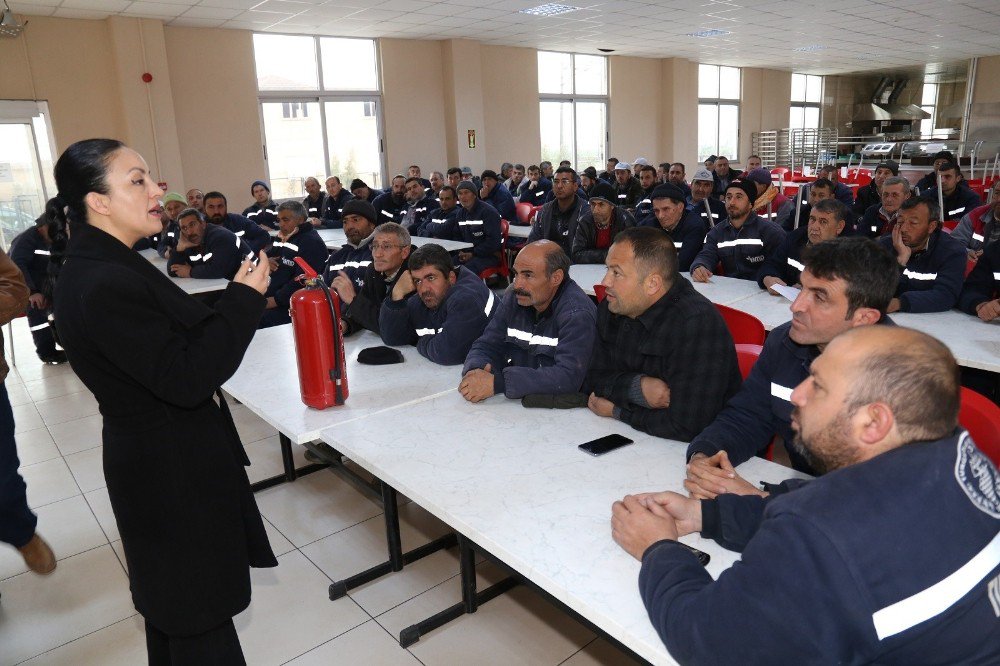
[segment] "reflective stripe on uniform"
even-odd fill
[[[33,331],[32,332],[40,330],[49,327],[49,323],[45,322],[47,323],[44,323],[29,327],[29,331]]]
[[[681,242],[676,242],[675,240],[674,244],[675,248],[679,249],[682,247],[683,243]]]
[[[357,268],[361,268],[369,266],[373,262],[369,261],[348,261],[341,264],[333,265],[329,268],[332,270],[341,270],[346,267]]]
[[[45,250],[36,249],[35,251],[34,249],[34,254],[46,256],[50,256],[52,252]]]
[[[719,248],[730,247],[744,245],[763,246],[763,241],[760,239],[736,239],[736,240],[720,242],[717,246]]]
[[[1000,563],[1000,532],[982,550],[977,553],[965,564],[942,580],[919,592],[873,613],[872,620],[879,640],[883,640],[907,630],[946,611],[960,601],[992,572]]]
[[[558,338],[554,338],[531,334],[530,332],[520,330],[508,327],[507,332],[508,337],[512,337],[526,342],[530,345],[557,346],[558,342]]]
[[[771,384],[771,395],[786,401],[790,402],[793,389],[782,386],[773,382]]]
[[[429,335],[434,335],[443,331],[443,327],[439,329],[429,328],[420,328],[415,330],[416,334],[421,337]]]
[[[958,208],[950,211],[948,211],[948,215],[954,215],[962,212],[967,208],[963,206],[963,207]]]
[[[495,297],[492,291],[490,291],[488,300],[484,309],[485,316],[489,317],[494,305]]]
[[[789,257],[787,260],[787,263],[794,268],[800,271],[804,271],[804,264]]]
[[[903,275],[911,279],[918,280],[927,281],[936,279],[938,275],[937,273],[923,273],[912,271],[908,269],[904,269]]]
[[[978,242],[984,242],[984,236],[980,234],[973,233],[972,235],[972,239]]]
[[[272,247],[285,247],[290,249],[295,252],[299,252],[299,246],[295,244],[288,242],[274,242]]]
[[[384,215],[390,218],[391,220],[393,217],[393,215],[385,210],[384,209],[380,211],[382,215]]]
[[[468,220],[466,221],[459,221],[459,226],[479,226],[483,225],[483,220]]]

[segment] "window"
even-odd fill
[[[931,82],[924,82],[922,91],[920,108],[924,111],[930,114],[930,118],[920,120],[920,134],[922,138],[949,138],[949,132],[945,131],[941,131],[936,127],[939,85]]]
[[[355,178],[360,178],[373,188],[382,188],[384,171],[381,138],[381,104],[375,40],[262,34],[254,34],[254,48],[261,118],[265,137],[265,154],[269,179],[275,199],[304,197],[304,180],[312,175],[323,182],[327,176],[338,175],[346,187]]]
[[[739,109],[741,86],[741,73],[739,68],[710,65],[699,65],[698,91],[699,95],[698,130],[699,162],[712,155],[723,155],[734,161],[738,160],[739,116]]]
[[[791,99],[789,128],[796,129],[820,129],[820,106],[822,94],[823,77],[810,75],[792,74],[791,83]]]
[[[0,100],[0,208],[0,246],[7,248],[12,240],[22,231],[33,226],[36,218],[43,213],[47,199],[56,192],[53,176],[52,138],[47,103],[43,101]]]
[[[579,171],[592,165],[601,170],[605,163],[607,136],[607,58],[599,56],[539,51],[538,56],[540,107],[540,126],[542,158],[556,164],[565,158]]]

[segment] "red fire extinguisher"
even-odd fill
[[[343,404],[349,395],[345,360],[344,343],[340,328],[340,300],[337,294],[329,289],[322,278],[299,256],[294,259],[304,273],[304,287],[294,292],[290,300],[290,309],[299,373],[301,399],[307,406],[320,409]]]

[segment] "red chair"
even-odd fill
[[[872,173],[869,169],[861,168],[849,169],[848,172],[847,183],[857,184],[861,187],[868,185],[872,180]]]
[[[759,357],[763,349],[762,345],[754,344],[735,344],[738,363],[742,378],[745,380],[748,376],[753,366]]]
[[[509,283],[510,271],[509,263],[506,251],[509,231],[509,224],[507,220],[501,218],[500,222],[501,232],[501,248],[498,253],[499,257],[499,262],[498,266],[487,268],[479,273],[479,277],[485,281],[490,278],[496,276],[504,277]]]
[[[959,422],[969,433],[977,445],[995,464],[1000,465],[1000,408],[986,397],[966,387],[962,387],[959,417]]]
[[[605,299],[606,295],[606,287],[602,284],[595,284],[593,287],[595,294],[596,299],[598,304],[599,304]]]
[[[744,344],[763,345],[766,334],[764,326],[760,320],[749,314],[717,303],[716,306],[725,321],[736,345]]]
[[[942,227],[945,232],[950,233],[957,227],[960,222],[959,218],[952,220],[947,220],[942,222]]]
[[[518,222],[523,225],[529,225],[531,222],[534,215],[534,208],[530,203],[524,202],[520,202],[516,204],[516,210]]]

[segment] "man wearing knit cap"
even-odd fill
[[[697,170],[694,174],[691,181],[691,193],[685,198],[688,210],[697,210],[709,229],[727,218],[725,204],[711,196],[714,186],[714,178],[712,172],[703,168]]]
[[[457,189],[459,204],[456,220],[458,239],[473,244],[471,249],[458,252],[458,261],[467,268],[477,274],[487,268],[495,267],[499,264],[502,245],[502,237],[499,213],[493,206],[479,199],[477,186],[473,182],[466,180],[460,183]]]
[[[494,207],[503,219],[510,221],[516,220],[515,202],[510,192],[501,181],[501,177],[494,171],[489,169],[482,172],[481,179],[480,198]]]
[[[601,182],[594,186],[593,191],[589,199],[590,210],[580,218],[572,244],[571,256],[573,263],[584,264],[593,264],[604,263],[609,249],[619,232],[636,225],[635,219],[623,208],[615,204],[615,196],[613,188],[608,184]]]
[[[936,187],[937,183],[937,172],[941,166],[947,163],[956,161],[954,154],[948,150],[943,150],[934,154],[932,163],[933,169],[922,177],[916,184],[917,189],[922,193],[931,188]]]
[[[372,203],[378,194],[378,192],[368,186],[366,182],[358,178],[355,178],[350,185],[351,194],[357,199],[369,202]]]
[[[758,272],[766,258],[778,249],[785,236],[784,230],[779,226],[754,214],[752,208],[757,192],[754,183],[738,179],[730,183],[725,193],[725,201],[729,219],[710,230],[706,238],[704,246],[692,264],[691,275],[695,281],[708,282],[721,262],[724,276],[755,281]]]
[[[864,215],[865,211],[872,206],[881,203],[881,188],[887,178],[899,175],[899,166],[897,162],[890,160],[878,164],[874,172],[872,181],[867,185],[858,188],[852,210],[859,217]]]
[[[595,187],[598,182],[598,175],[595,167],[589,166],[580,173],[580,188],[586,193],[586,197],[589,198],[592,194]]]
[[[259,226],[269,229],[278,229],[276,205],[272,199],[269,185],[265,181],[257,180],[251,184],[251,193],[254,199],[254,203],[243,211],[242,215]]]
[[[326,283],[331,284],[336,277],[342,273],[352,282],[358,291],[365,285],[365,272],[372,262],[372,253],[370,245],[371,237],[376,225],[376,214],[372,205],[367,201],[360,199],[351,199],[343,207],[343,227],[347,242],[339,249],[329,255],[324,272]]]
[[[662,230],[671,238],[678,257],[678,270],[684,272],[689,271],[692,263],[702,248],[708,229],[704,210],[697,207],[690,209],[686,206],[685,198],[681,190],[670,182],[655,187],[651,195],[654,218],[648,225]]]

